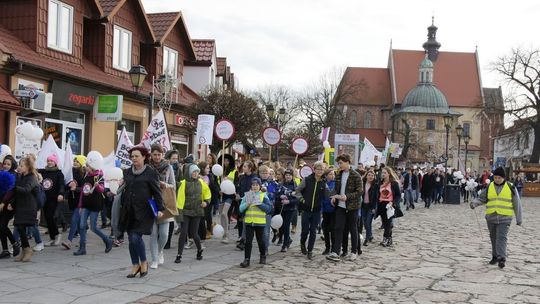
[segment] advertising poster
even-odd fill
[[[335,150],[334,152],[336,157],[342,154],[350,154],[352,162],[351,165],[355,168],[359,159],[359,150],[360,134],[335,134],[335,145],[334,143]]]

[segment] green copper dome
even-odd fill
[[[437,87],[430,83],[419,83],[416,87],[411,90],[405,97],[402,104],[402,112],[427,113],[447,113],[449,108],[446,98],[442,92]]]
[[[433,62],[429,59],[427,55],[426,55],[422,62],[420,64],[420,69],[423,69],[428,68],[433,69],[434,67]]]

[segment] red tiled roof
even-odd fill
[[[99,85],[124,92],[131,92],[131,82],[127,73],[123,77],[107,74],[97,66],[84,57],[82,66],[73,64],[47,57],[36,52],[7,29],[0,27],[0,40],[10,46],[10,50],[14,61],[20,62],[29,67],[45,70],[60,74],[69,76],[70,78],[84,81],[88,83],[88,86]],[[148,77],[139,93],[146,95],[153,89],[149,78]],[[186,105],[190,104],[182,88],[179,98],[179,103]]]
[[[445,95],[450,106],[461,107],[482,106],[482,97],[479,72],[476,55],[475,53],[452,52],[439,52],[438,60],[434,62],[434,73],[433,82]],[[403,50],[397,50],[392,50],[393,67],[397,97],[397,103],[401,103],[408,92],[415,87],[418,81],[418,68],[425,55],[425,51]]]
[[[225,76],[226,72],[226,64],[227,58],[225,57],[217,57],[217,76]]]
[[[348,85],[351,90],[357,91],[352,100],[345,100],[345,103],[363,104],[372,105],[391,105],[392,103],[389,69],[385,68],[348,67],[345,71],[341,85]]]
[[[386,141],[386,136],[383,130],[381,129],[376,129],[358,128],[360,129],[355,129],[362,138],[363,140],[363,137],[367,137],[370,142],[377,148],[382,149],[385,147]]]
[[[214,52],[215,46],[215,40],[211,39],[193,39],[192,41],[194,46],[196,55],[197,61],[208,62],[209,64],[212,60]]]
[[[185,58],[188,59],[195,60],[196,56],[193,44],[191,39],[190,39],[188,30],[186,25],[183,19],[181,12],[170,12],[168,13],[157,13],[147,14],[148,19],[153,30],[157,41],[163,43],[171,31],[178,22],[181,22],[186,36],[184,37],[187,44],[189,44],[188,48],[187,48],[190,52],[189,57]]]
[[[126,1],[124,0],[99,0],[99,3],[103,11],[104,16],[107,16],[112,13],[115,8],[121,4],[122,4]]]
[[[0,86],[0,107],[4,108],[5,107],[9,108],[10,109],[18,110],[20,107],[20,103],[9,91],[4,88]]]
[[[110,22],[114,16],[121,8],[127,1],[125,0],[99,0],[100,7],[103,12],[103,18]],[[144,24],[142,26],[147,30],[151,37],[151,42],[156,41],[155,34],[149,22],[148,17],[140,0],[131,0],[137,2],[136,6],[138,7],[140,16],[145,20]]]

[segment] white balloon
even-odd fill
[[[221,165],[217,164],[216,164],[214,165],[213,165],[211,170],[214,175],[219,177],[223,175],[223,167]]]
[[[230,195],[235,194],[235,187],[233,182],[229,180],[225,180],[221,183],[220,188],[220,190],[225,194]]]
[[[119,181],[117,180],[112,180],[108,181],[108,187],[111,192],[116,195],[119,187]]]
[[[104,169],[104,174],[103,176],[106,181],[111,181],[115,180],[117,181],[123,178],[123,172],[121,168],[113,167],[109,167]]]
[[[42,129],[38,127],[34,127],[32,131],[32,135],[31,135],[30,139],[37,140],[39,140],[43,138],[44,133]]]
[[[323,147],[326,148],[330,148],[331,146],[329,142],[328,141],[324,141],[323,143]]]
[[[279,214],[274,216],[273,216],[271,220],[271,227],[274,229],[280,229],[283,224],[283,219],[281,215]]]
[[[218,239],[223,237],[225,232],[223,227],[221,225],[217,224],[216,224],[213,229],[212,231],[213,235],[214,238],[218,238]]]
[[[99,170],[103,168],[103,162],[104,164],[103,156],[97,151],[92,151],[88,153],[87,158],[86,165],[96,170]]]
[[[471,171],[470,167],[469,169],[468,167],[466,170],[467,173],[470,173]]]
[[[23,136],[27,138],[31,138],[32,136],[33,127],[31,123],[29,122],[24,122],[20,127],[20,132]]]
[[[461,180],[462,185],[463,184],[466,184],[467,181],[463,179],[464,180]]]
[[[11,155],[12,153],[11,148],[9,146],[5,145],[0,145],[0,163],[3,162],[4,159],[7,155]]]

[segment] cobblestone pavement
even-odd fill
[[[138,303],[323,303],[479,303],[540,303],[540,243],[537,232],[540,228],[540,202],[536,199],[524,199],[524,218],[522,227],[512,224],[509,235],[507,267],[502,270],[487,263],[491,257],[488,233],[481,207],[473,211],[466,205],[437,205],[428,210],[420,206],[400,219],[394,232],[394,248],[384,248],[372,243],[363,249],[363,253],[356,262],[343,261],[336,263],[326,261],[321,254],[322,241],[317,242],[316,257],[311,262],[300,254],[297,247],[287,253],[275,253],[269,259],[269,265],[262,266],[255,264],[246,270],[236,266],[139,300]],[[382,230],[375,229],[375,241],[381,241]],[[238,254],[237,263],[241,262],[242,256]],[[373,227],[380,225],[378,220]]]

